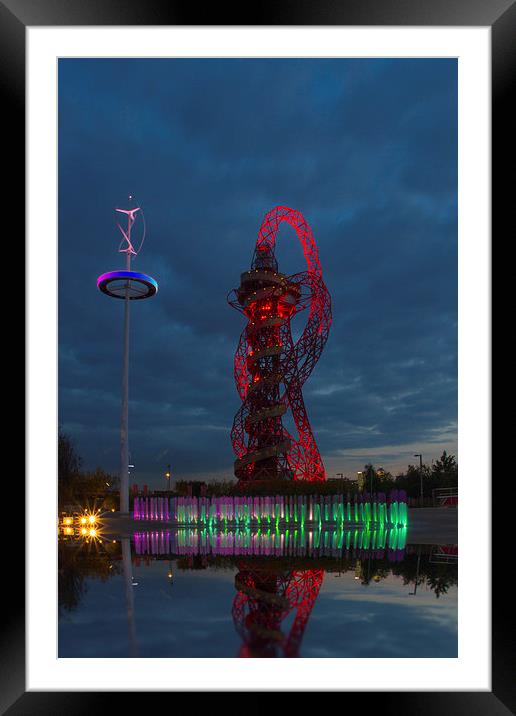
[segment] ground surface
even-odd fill
[[[409,508],[408,513],[408,529],[407,542],[411,544],[458,544],[458,508]]]

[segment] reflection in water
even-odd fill
[[[134,533],[135,554],[218,555],[289,556],[307,556],[315,558],[327,556],[338,557],[351,551],[358,554],[363,551],[375,553],[378,559],[386,557],[393,561],[401,561],[406,544],[407,528],[398,528],[371,530],[310,530],[262,531],[243,530],[221,531],[186,529],[143,531]]]
[[[432,590],[436,597],[446,594],[450,586],[457,583],[457,546],[406,545],[406,528],[376,530],[248,530],[218,531],[187,529],[168,529],[138,532],[130,539],[119,541],[67,535],[63,528],[59,542],[59,612],[75,610],[86,593],[88,580],[97,579],[105,581],[115,574],[123,576],[129,643],[128,656],[138,656],[135,605],[135,583],[133,568],[139,570],[141,565],[163,561],[163,579],[172,585],[182,570],[230,569],[235,572],[232,604],[227,603],[234,627],[241,640],[239,657],[298,657],[305,629],[325,579],[349,573],[356,583],[365,587],[395,575],[400,577],[411,602],[419,597],[418,589],[423,585]],[[148,621],[150,615],[146,612],[139,617]],[[123,611],[124,596],[117,601]],[[175,587],[169,599],[177,599]],[[204,612],[198,623],[203,624]],[[206,593],[207,604],[211,597]]]
[[[293,657],[299,656],[299,650],[305,627],[322,584],[325,569],[292,570],[271,566],[241,562],[235,581],[235,586],[238,591],[233,603],[232,614],[235,626],[243,641],[239,657],[274,657],[278,656]],[[294,619],[288,633],[281,631],[281,623],[294,611]]]
[[[74,610],[87,592],[87,580],[96,579],[104,582],[117,574],[121,573],[119,562],[120,558],[120,543],[115,541],[108,541],[99,539],[96,534],[77,537],[74,532],[70,535],[68,526],[62,532],[58,542],[58,605],[60,613]]]
[[[125,603],[127,615],[129,642],[129,656],[134,657],[138,656],[135,622],[134,591],[135,583],[133,579],[132,566],[131,539],[125,538],[119,541],[109,540],[102,536],[102,527],[98,519],[88,519],[82,517],[77,528],[70,527],[69,522],[64,520],[58,543],[58,604],[60,610],[71,611],[77,607],[87,590],[86,578],[98,579],[105,581],[116,574],[123,574],[125,589]]]
[[[134,602],[133,581],[131,551],[131,546],[129,538],[122,538],[122,558],[125,589],[125,595],[128,621],[129,635],[129,654],[132,658],[137,656],[137,646],[135,620],[134,611],[135,613]]]

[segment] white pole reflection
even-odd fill
[[[134,657],[138,657],[138,652],[136,634],[135,616],[132,567],[130,538],[122,538],[122,561],[125,586],[126,604],[128,621],[129,637],[129,656]]]

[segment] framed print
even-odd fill
[[[515,69],[516,3],[414,2],[265,4],[231,17],[225,8],[192,10],[182,3],[38,2],[3,0],[0,5],[6,136],[26,150],[26,163],[13,166],[11,215],[26,196],[28,342],[27,357],[26,592],[21,562],[9,569],[10,616],[2,639],[1,706],[7,714],[85,712],[127,690],[132,700],[169,691],[340,691],[402,713],[514,713],[513,645],[499,585],[504,539],[494,513],[503,509],[491,483],[490,406],[490,234],[512,206],[499,171],[513,142],[507,103]]]

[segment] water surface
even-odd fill
[[[59,657],[409,657],[457,657],[457,547],[406,544],[406,532],[398,530],[381,533],[304,533],[300,534],[212,532],[193,530],[138,531],[130,540],[59,538]]]

